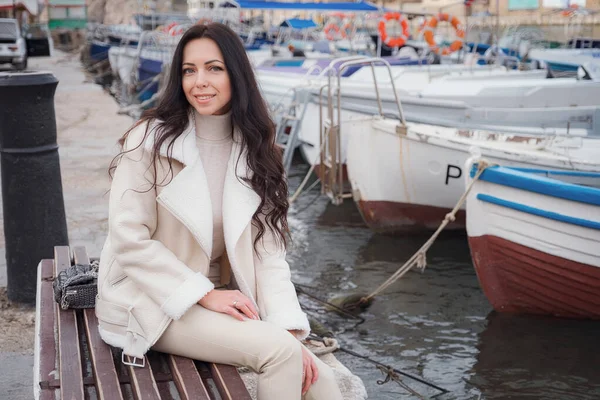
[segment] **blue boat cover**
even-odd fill
[[[288,19],[281,23],[280,27],[288,27],[294,29],[305,29],[316,28],[317,24],[311,19],[307,19],[291,18],[292,19]]]

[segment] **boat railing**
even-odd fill
[[[344,193],[344,181],[341,134],[342,128],[342,96],[341,85],[343,72],[350,67],[362,65],[370,66],[373,76],[373,81],[380,118],[384,116],[383,106],[375,69],[375,65],[383,65],[388,72],[398,111],[398,117],[404,130],[406,129],[406,120],[396,88],[392,74],[392,70],[389,62],[381,58],[374,57],[370,58],[365,57],[360,59],[335,60],[330,66],[339,65],[336,78],[333,73],[333,69],[327,70],[327,83],[319,89],[319,121],[320,175],[322,179],[322,193],[326,195],[331,199],[333,204],[338,205],[342,203],[344,199],[352,197],[352,193]],[[323,115],[323,92],[327,88],[327,120]]]
[[[245,42],[246,45],[252,45],[259,34],[263,31],[262,27],[254,26],[249,29],[247,38]]]
[[[277,101],[272,103],[274,105],[269,108],[273,119],[277,126],[282,116],[290,106],[294,104],[294,100],[297,96],[296,95],[296,87],[290,87],[281,95]],[[286,99],[292,97],[290,104],[286,104]]]
[[[161,84],[165,82],[169,71],[169,67],[176,47],[182,35],[173,36],[163,32],[155,31],[143,31],[140,36],[131,71],[131,77],[128,87],[123,87],[121,98],[125,104],[130,105],[136,103],[139,99],[139,95],[154,84],[159,84],[159,93],[163,88]],[[142,58],[148,57],[161,62],[162,64],[161,72],[155,76],[140,80],[139,69],[142,64]]]
[[[305,79],[310,78],[313,73],[315,72],[319,72],[319,74],[321,73],[323,69],[322,68],[320,65],[316,64],[308,68],[307,72],[303,75],[304,80]]]
[[[289,87],[284,93],[280,95],[276,101],[269,103],[273,106],[270,106],[270,111],[273,119],[277,124],[281,116],[279,114],[283,113],[289,105],[285,100],[290,98],[290,93],[292,98],[296,97],[295,93],[298,86],[294,87]],[[320,71],[322,67],[316,64],[307,69],[306,73],[301,77],[306,84],[314,71]]]
[[[331,73],[330,72],[334,70],[336,66],[342,63],[350,61],[359,60],[364,60],[368,58],[366,56],[356,55],[352,55],[354,56],[349,56],[333,59],[321,72],[317,77],[317,78],[321,78],[326,76]]]
[[[385,67],[389,75],[391,86],[398,112],[399,119],[404,126],[406,125],[406,121],[400,100],[396,88],[394,77],[389,62],[381,58],[374,57],[372,58],[366,58],[362,60],[349,60],[340,65],[337,74],[337,86],[340,97],[341,95],[341,85],[343,72],[348,68],[352,66],[362,65],[366,65],[370,66],[372,72],[374,88],[376,93],[378,107],[380,116],[384,116],[381,96],[376,74],[375,67],[377,64],[382,65]],[[338,117],[341,117],[341,100],[338,103]]]

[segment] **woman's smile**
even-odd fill
[[[202,105],[208,104],[215,96],[216,98],[216,94],[213,94],[209,95],[194,95],[194,97],[196,100],[196,102]]]

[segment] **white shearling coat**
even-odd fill
[[[101,338],[110,345],[122,348],[125,355],[141,358],[160,337],[172,320],[178,319],[214,287],[207,277],[212,246],[212,209],[208,186],[196,142],[194,123],[190,121],[187,128],[175,141],[171,153],[173,167],[171,176],[166,159],[167,145],[162,147],[156,174],[158,186],[152,189],[150,183],[154,181],[154,169],[150,166],[155,124],[151,124],[148,136],[144,139],[147,123],[140,124],[129,133],[124,150],[133,150],[123,156],[115,172],[110,192],[108,237],[101,254],[96,310]],[[248,176],[245,154],[236,162],[242,150],[239,140],[240,133],[236,130],[224,185],[223,204],[223,224],[225,244],[234,280],[240,291],[253,301],[262,320],[270,322],[288,330],[299,330],[298,339],[304,339],[310,330],[306,315],[301,311],[285,257],[285,250],[278,246],[271,231],[267,229],[255,252],[253,244],[258,229],[250,222],[260,203],[260,197],[240,179]]]

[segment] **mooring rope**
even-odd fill
[[[302,192],[316,166],[317,162],[320,158],[323,150],[325,146],[326,142],[324,141],[321,146],[319,152],[316,157],[303,180],[292,196],[288,200],[290,205],[295,202]]]
[[[370,302],[375,297],[384,291],[415,266],[419,269],[424,270],[427,264],[426,253],[435,241],[444,228],[450,223],[455,221],[457,213],[466,200],[467,197],[475,183],[487,168],[494,165],[484,159],[479,159],[477,172],[467,188],[451,212],[447,214],[439,227],[424,245],[403,265],[391,276],[370,294],[360,299],[360,303],[364,304]]]
[[[397,382],[401,387],[422,399],[425,398],[406,384],[400,377],[401,375],[435,389],[439,391],[439,394],[449,393],[449,390],[445,389],[426,380],[400,370],[396,369],[389,365],[386,365],[382,363],[343,347],[336,343],[338,347],[337,350],[369,362],[375,365],[380,371],[386,375],[386,379],[376,381],[380,386],[390,381]],[[321,337],[312,333],[311,333],[307,339],[319,342],[327,343],[332,339]]]
[[[359,325],[365,322],[364,318],[358,315],[355,315],[343,308],[322,299],[302,289],[309,286],[299,284],[294,282],[295,289],[298,294],[303,294],[308,297],[321,304],[326,306],[347,317],[351,319],[355,319],[359,321],[356,325]]]
[[[316,201],[322,197],[322,195],[319,191],[311,200],[307,202],[307,203],[304,207],[295,210],[295,215],[297,215],[303,212],[312,206]],[[321,183],[320,179],[316,179],[314,183],[307,189],[304,191],[309,192],[318,184]]]
[[[318,356],[329,353],[340,351],[369,362],[375,365],[386,377],[382,380],[377,380],[378,385],[382,385],[391,381],[395,382],[405,390],[421,399],[426,399],[423,396],[410,387],[402,380],[401,375],[440,391],[440,393],[429,398],[434,398],[438,396],[449,392],[449,391],[426,380],[384,364],[370,358],[370,357],[362,355],[341,346],[337,340],[322,333],[318,334],[313,330],[307,338],[307,342],[313,341],[321,343],[326,347],[318,350],[311,348],[311,351]],[[300,288],[311,288],[303,284],[294,283],[296,289],[299,294],[303,294],[327,306],[334,308],[338,312],[359,320],[354,328],[365,321],[362,317],[354,315],[343,309],[335,305],[310,294]]]

